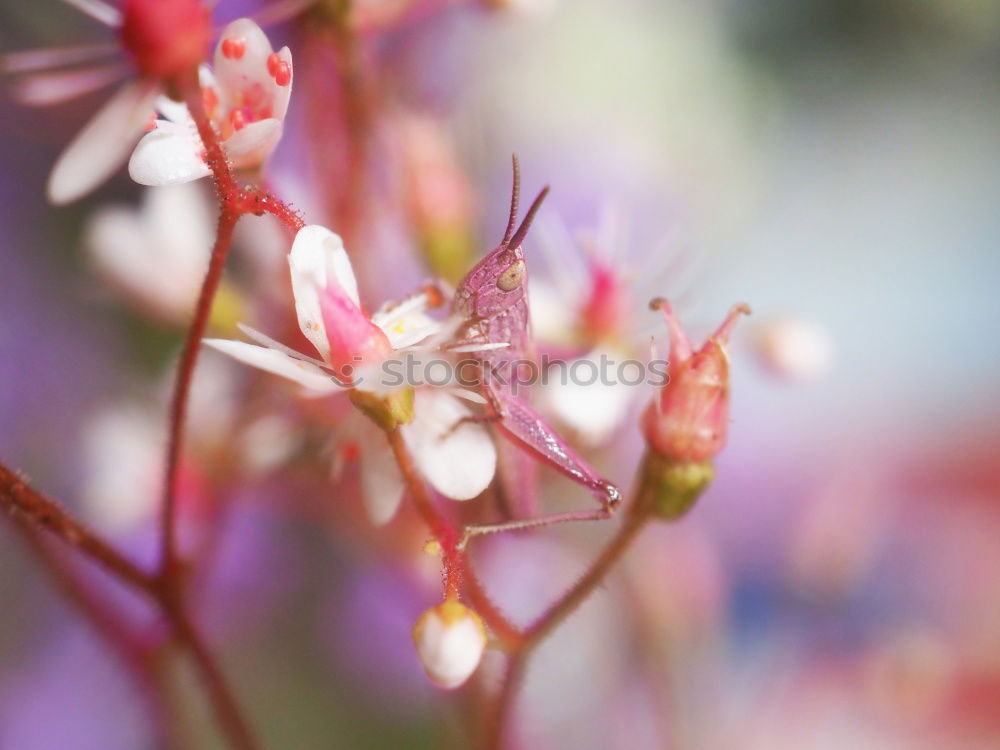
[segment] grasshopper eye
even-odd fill
[[[513,291],[521,285],[525,277],[526,267],[524,260],[519,259],[510,265],[502,272],[497,281],[498,288],[506,292]]]

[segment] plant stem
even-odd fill
[[[506,647],[514,646],[522,640],[522,634],[519,628],[508,620],[492,601],[469,566],[466,554],[457,547],[461,532],[445,515],[440,512],[431,499],[422,478],[418,473],[400,432],[398,428],[386,432],[395,457],[409,494],[419,512],[442,547],[449,587],[447,594],[457,594],[457,587],[461,584],[478,614]]]
[[[220,668],[189,617],[181,605],[165,604],[165,608],[171,613],[172,626],[177,639],[188,652],[199,674],[202,683],[212,703],[217,719],[228,739],[231,747],[238,750],[256,750],[259,746],[255,736],[244,718],[227,684]]]
[[[77,608],[96,633],[119,657],[132,674],[141,691],[153,724],[158,748],[166,749],[175,746],[167,718],[167,710],[159,693],[159,677],[150,647],[126,627],[114,605],[92,587],[75,566],[42,538],[35,527],[17,521],[14,526],[21,534],[26,544],[59,590],[71,604]]]
[[[219,219],[216,239],[197,304],[193,320],[186,337],[171,400],[166,468],[161,508],[160,529],[160,562],[159,573],[165,581],[174,581],[179,571],[176,537],[177,513],[177,489],[187,405],[196,364],[211,311],[212,304],[220,282],[225,261],[238,215],[223,209]]]
[[[638,509],[634,503],[618,532],[605,547],[583,576],[525,631],[522,640],[511,653],[506,674],[497,697],[494,711],[486,723],[486,739],[485,746],[491,750],[502,750],[504,739],[504,731],[509,724],[509,717],[520,680],[533,650],[579,606],[586,600],[631,545],[649,518],[648,512]]]
[[[43,528],[71,547],[78,549],[116,577],[136,588],[147,592],[154,587],[154,579],[121,554],[99,536],[75,519],[58,503],[33,488],[15,472],[0,463],[0,500],[14,520],[29,527],[32,525]]]
[[[184,647],[197,668],[218,720],[234,750],[254,750],[258,746],[235,700],[210,652],[194,626],[184,606],[180,590],[171,579],[150,576],[125,558],[106,542],[83,526],[57,503],[31,487],[12,470],[0,463],[0,501],[17,524],[24,529],[31,542],[36,528],[43,528],[72,548],[81,551],[118,579],[129,584],[156,604],[169,624],[176,638]],[[50,573],[66,594],[83,608],[84,603],[74,579],[63,568],[47,565]],[[109,612],[105,609],[101,614],[103,624]]]
[[[586,572],[570,589],[527,629],[526,636],[528,647],[532,647],[542,640],[561,623],[590,595],[630,546],[648,519],[647,515],[633,512],[628,514],[619,530]]]

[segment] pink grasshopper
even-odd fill
[[[487,254],[465,277],[458,286],[452,300],[452,315],[464,321],[448,348],[470,353],[481,369],[478,382],[491,414],[473,420],[493,422],[503,435],[573,480],[590,490],[601,504],[600,510],[570,512],[491,526],[470,527],[468,535],[568,521],[596,520],[610,517],[621,500],[621,493],[617,486],[598,475],[557,433],[549,424],[510,388],[499,384],[496,378],[487,376],[513,361],[524,357],[530,348],[527,270],[521,244],[548,190],[544,188],[533,202],[520,226],[516,228],[519,198],[519,168],[516,155],[513,159],[513,190],[508,224],[502,242]]]

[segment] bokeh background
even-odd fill
[[[492,247],[506,216],[510,152],[520,155],[527,192],[552,184],[538,233],[586,232],[615,217],[616,262],[635,280],[670,267],[658,282],[700,337],[739,299],[755,311],[734,337],[732,426],[715,484],[680,525],[649,530],[622,568],[538,654],[517,705],[518,735],[526,748],[984,748],[1000,746],[1000,346],[997,342],[1000,217],[1000,3],[974,0],[788,0],[725,2],[520,0],[503,9],[451,3],[358,36],[383,92],[378,107],[419,109],[444,124],[469,185],[478,247]],[[420,561],[420,528],[406,515],[383,530],[370,529],[332,479],[316,426],[303,435],[286,419],[288,392],[271,381],[254,414],[263,469],[224,490],[231,508],[201,588],[202,616],[243,701],[270,748],[462,747],[469,696],[441,693],[426,681],[409,641],[412,622],[437,597],[434,561]],[[109,289],[85,244],[90,220],[108,203],[137,204],[141,194],[124,173],[86,200],[58,210],[45,204],[43,184],[58,152],[102,100],[95,95],[55,108],[33,109],[0,99],[0,269],[0,456],[142,558],[149,550],[153,475],[162,438],[164,394],[183,330],[143,314]],[[0,745],[3,750],[131,750],[151,743],[143,699],[112,653],[61,599],[6,523],[0,527]],[[492,541],[478,555],[483,575],[512,616],[525,622],[575,577],[608,531],[567,529]],[[267,28],[273,42],[291,45],[298,66],[287,134],[272,163],[272,183],[313,221],[328,222],[324,188],[339,176],[303,115],[306,99],[325,95],[300,72],[316,53],[295,21]],[[354,258],[365,295],[376,301],[412,288],[430,273],[398,215],[370,200]],[[0,3],[0,48],[3,52],[97,38],[102,30],[56,0]],[[206,355],[198,433],[232,443],[245,401],[231,392],[242,372]],[[778,319],[801,322],[827,353],[805,378],[777,374],[761,343]],[[630,420],[593,456],[624,484],[639,457],[639,429]],[[185,674],[176,674],[172,698],[188,715],[191,748],[215,742]],[[392,163],[383,138],[367,152],[373,173]],[[257,6],[221,0],[215,18],[227,21]],[[152,618],[137,601],[124,603],[137,622]],[[665,339],[649,312],[636,325]],[[129,596],[88,571],[109,597]],[[539,275],[561,276],[550,256]]]

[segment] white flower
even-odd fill
[[[104,87],[128,76],[130,65],[111,59],[124,51],[137,76],[127,83],[98,111],[59,157],[48,180],[47,193],[50,202],[63,205],[82,197],[103,183],[123,164],[151,118],[155,99],[163,93],[164,82],[194,68],[202,59],[211,37],[210,9],[200,0],[130,0],[121,10],[101,0],[63,0],[100,23],[116,31],[117,42],[102,42],[6,54],[0,60],[2,71],[21,76],[14,88],[15,97],[27,105],[42,106],[63,102]]]
[[[340,237],[324,227],[312,225],[299,230],[289,256],[293,295],[300,329],[319,354],[319,358],[296,352],[247,327],[242,328],[257,344],[208,338],[204,343],[236,359],[301,384],[312,395],[327,395],[350,389],[381,390],[376,378],[364,372],[380,366],[392,353],[417,344],[438,332],[441,325],[427,316],[428,295],[416,294],[397,304],[388,304],[369,318],[361,309],[355,276]],[[399,428],[421,472],[440,493],[456,501],[477,497],[491,482],[496,464],[495,446],[485,428],[470,422],[452,428],[470,412],[452,392],[423,387],[415,391],[413,421]],[[374,523],[383,523],[392,518],[403,494],[403,484],[383,436],[367,422],[355,432],[361,447],[362,482],[367,510]],[[345,381],[348,365],[354,372],[354,382]]]
[[[292,58],[287,46],[275,53],[265,34],[252,20],[244,18],[232,22],[223,29],[214,57],[214,71],[203,65],[200,71],[203,100],[207,114],[222,139],[222,146],[228,158],[237,168],[256,169],[264,163],[276,146],[281,136],[292,86]],[[166,97],[159,97],[156,106],[165,119],[156,120],[155,127],[140,140],[129,162],[129,172],[133,180],[144,185],[157,186],[179,184],[207,176],[212,173],[203,156],[204,148],[187,107]]]
[[[600,347],[581,357],[553,365],[548,373],[548,380],[541,393],[544,405],[589,445],[596,446],[605,442],[621,424],[638,391],[638,386],[644,382],[644,371],[640,371],[638,361],[626,368],[620,364],[630,359],[628,354],[613,347]],[[599,374],[606,369],[610,379],[605,382]],[[610,368],[602,367],[602,360],[617,365]]]
[[[481,619],[474,611],[451,598],[424,612],[418,620],[413,630],[413,636],[418,656],[429,678],[440,687],[448,689],[457,688],[469,678],[478,666],[487,642],[486,631]]]
[[[202,191],[195,185],[184,185],[147,191],[140,209],[123,206],[112,206],[101,209],[89,220],[85,232],[85,244],[97,271],[132,301],[158,318],[173,323],[186,322],[197,298],[208,262],[214,234],[212,220]]]

